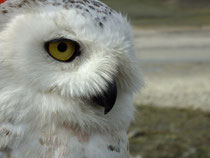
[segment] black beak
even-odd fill
[[[104,91],[103,92],[103,93],[96,96],[93,96],[91,100],[100,106],[104,107],[105,109],[104,114],[106,114],[110,112],[114,105],[116,101],[117,97],[117,85],[115,81],[114,81],[111,83],[109,82],[106,90]]]

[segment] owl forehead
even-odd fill
[[[34,7],[42,8],[44,7],[45,8],[51,6],[51,7],[62,8],[67,10],[74,9],[78,10],[78,12],[85,16],[91,16],[98,24],[98,26],[103,27],[105,22],[106,22],[107,18],[108,17],[112,15],[114,11],[109,7],[101,2],[96,0],[7,0],[7,1],[4,5],[0,6],[0,14],[7,15],[11,14],[9,13],[21,12],[23,9],[23,11],[29,7],[33,8],[34,10]]]
[[[0,22],[6,23],[13,19],[17,19],[14,17],[19,17],[20,14],[23,18],[27,27],[29,23],[34,25],[38,29],[42,18],[42,24],[43,26],[48,24],[47,21],[53,21],[58,29],[63,30],[70,28],[78,34],[79,39],[83,38],[89,41],[92,36],[94,42],[96,38],[98,41],[107,41],[107,43],[117,43],[122,44],[123,39],[127,40],[131,35],[129,24],[128,24],[126,19],[120,14],[119,14],[103,3],[97,0],[8,0],[2,5],[0,5]],[[18,24],[22,25],[22,22],[18,22]],[[53,28],[51,24],[49,28]],[[31,18],[25,18],[25,16],[29,17]],[[6,24],[2,27],[7,26]]]

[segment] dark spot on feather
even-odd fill
[[[116,146],[109,145],[108,148],[110,151],[114,151],[119,153],[120,151],[119,147],[114,147]]]
[[[99,22],[99,25],[102,29],[104,26],[102,22]]]
[[[3,14],[7,14],[9,12],[7,10],[3,10],[2,12]]]

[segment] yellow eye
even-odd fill
[[[75,56],[77,52],[77,47],[78,47],[77,43],[70,40],[64,39],[59,39],[61,40],[57,39],[59,40],[53,40],[49,42],[48,41],[45,45],[45,47],[50,56],[59,61],[68,62],[72,60]]]

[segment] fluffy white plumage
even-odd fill
[[[0,157],[23,158],[129,158],[128,141],[126,132],[133,117],[134,109],[132,101],[133,92],[141,86],[142,80],[138,77],[142,75],[137,73],[135,51],[133,45],[133,38],[130,26],[125,18],[102,3],[96,0],[7,0],[5,3],[0,5],[0,117]],[[44,48],[44,43],[51,40],[60,38],[70,39],[77,42],[80,46],[80,55],[70,62],[61,62],[54,59],[48,54]],[[108,114],[104,115],[104,107],[97,105],[92,98],[102,94],[109,89],[109,84],[113,84],[114,80],[117,85],[117,98],[114,106]]]

